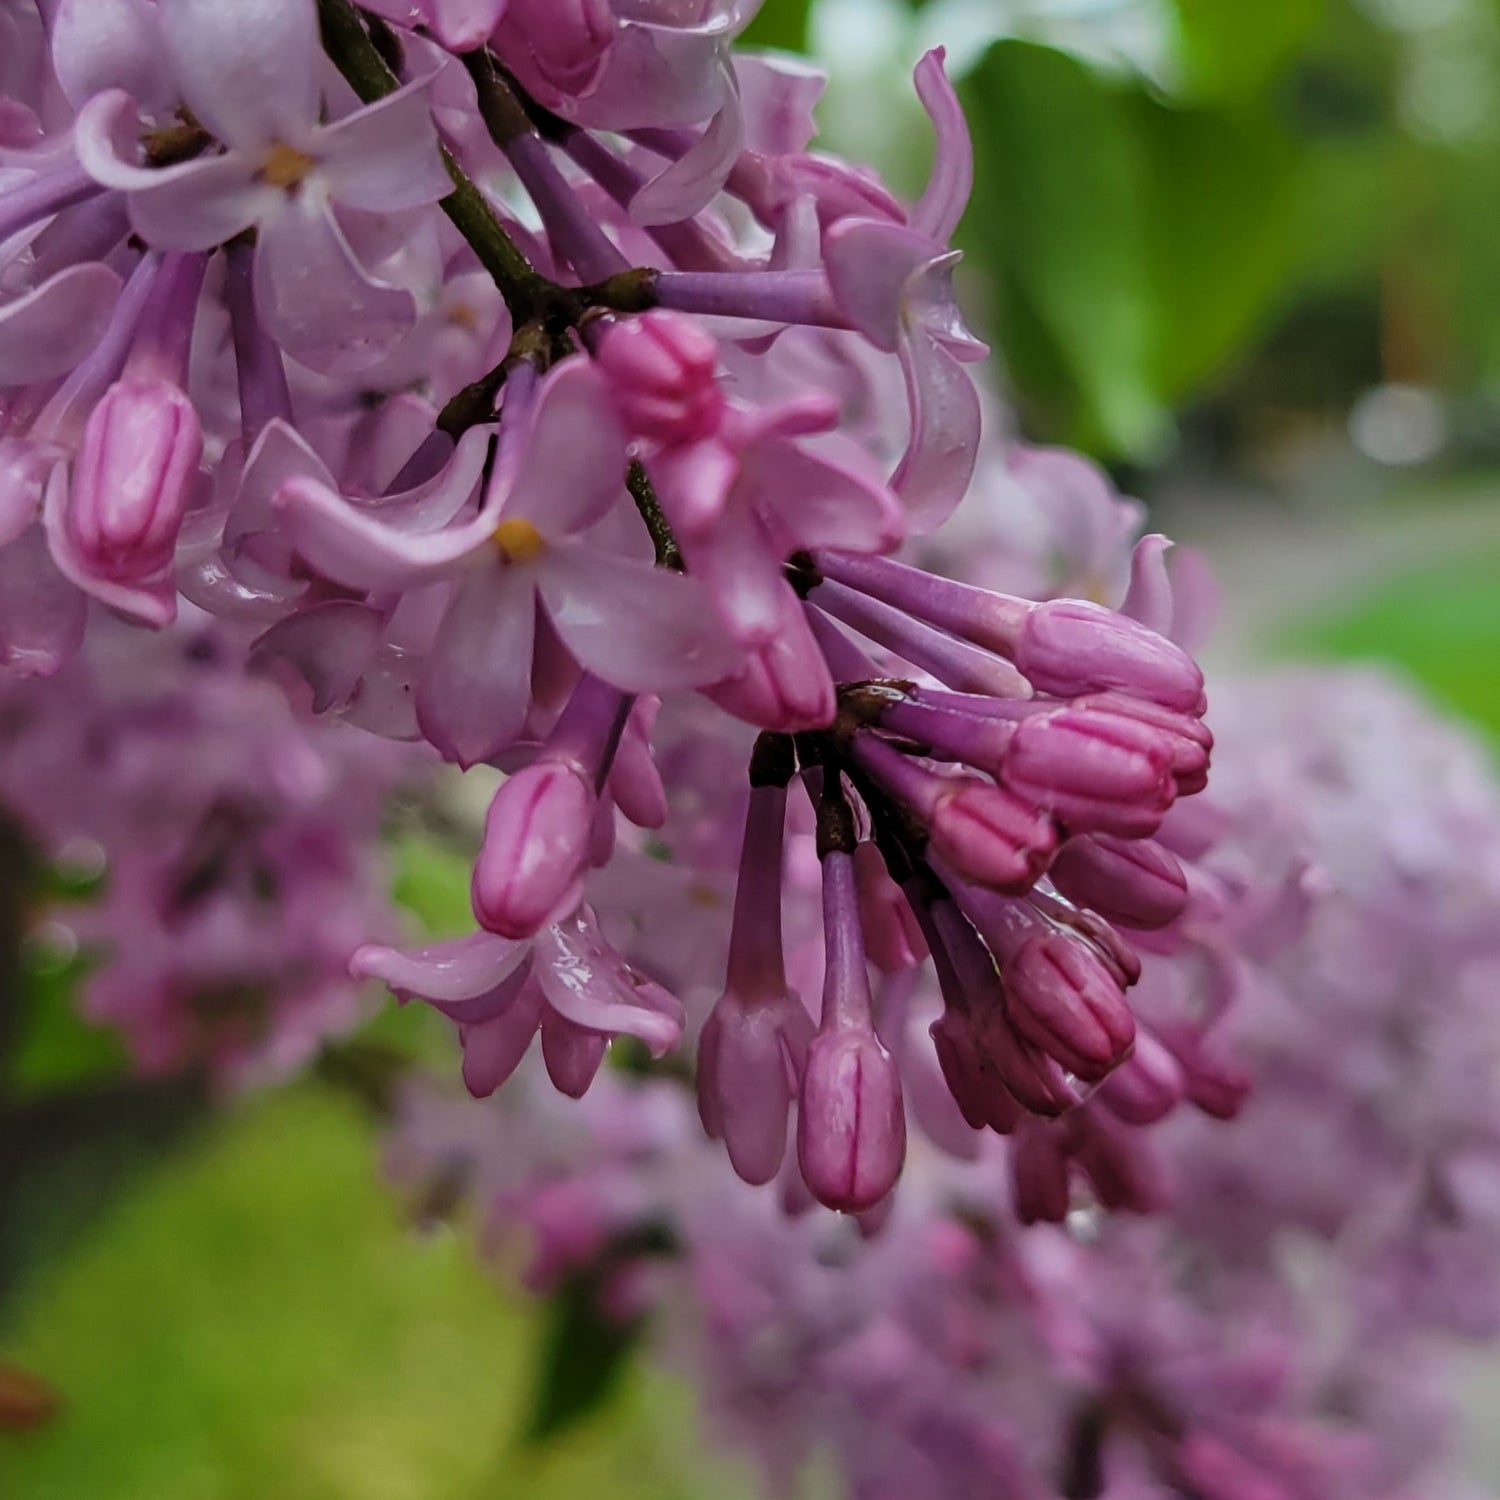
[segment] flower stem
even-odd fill
[[[466,240],[494,280],[517,326],[529,319],[538,305],[550,300],[551,283],[530,264],[476,186],[446,148],[442,150],[443,160],[455,190],[440,201],[440,206]],[[395,91],[401,85],[372,39],[351,0],[317,0],[325,52],[362,100],[369,104]]]

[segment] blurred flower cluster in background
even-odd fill
[[[289,632],[395,585],[394,550],[339,533],[341,501],[303,457],[274,459],[275,509],[332,583],[255,647],[191,605],[159,634],[92,623],[84,650],[47,681],[0,680],[0,1494],[22,1500],[552,1500],[769,1493],[858,1500],[1469,1500],[1500,1491],[1500,6],[1494,0],[764,0],[737,44],[821,71],[818,148],[870,166],[908,203],[900,250],[944,271],[953,123],[928,49],[943,47],[974,141],[956,301],[993,350],[977,387],[987,426],[967,498],[902,556],[964,585],[1113,610],[1147,689],[1068,678],[1038,645],[1012,653],[1056,702],[1033,717],[978,709],[977,649],[946,629],[973,596],[880,558],[899,531],[884,486],[830,443],[799,460],[839,473],[857,540],[773,558],[780,637],[816,636],[843,754],[799,736],[797,772],[754,729],[802,729],[777,662],[720,683],[685,651],[660,689],[714,682],[706,697],[651,697],[618,633],[563,625],[578,614],[539,568],[535,675],[516,710],[540,756],[522,771],[460,680],[422,721],[430,746],[389,727],[410,714],[373,643],[339,709],[342,659]],[[735,349],[736,395],[765,402],[786,429],[736,436],[672,313],[647,315],[657,345],[607,335],[516,398],[576,535],[484,513],[476,553],[623,546],[571,484],[620,411],[647,459],[694,572],[719,584],[720,610],[747,555],[697,535],[672,480],[704,482],[723,449],[792,444],[783,385],[845,380],[907,510],[957,500],[922,451],[924,347],[958,363],[983,349],[907,285],[890,340],[904,375],[834,373],[787,333]],[[491,289],[426,319],[381,367],[371,409],[340,428],[341,462],[379,494],[405,473],[395,443],[417,431],[417,370],[448,400],[505,317]],[[494,809],[598,775],[568,821],[578,869],[529,870],[550,897],[533,912]],[[269,491],[242,531],[247,612],[289,577]],[[994,775],[1006,805],[952,812],[954,783],[909,771],[908,741]],[[26,89],[27,0],[0,0],[0,94]],[[867,807],[926,821],[915,844],[840,822],[845,774]],[[392,23],[458,28],[485,0],[388,0]],[[988,1031],[971,1006],[975,965],[1005,979],[1005,1021]],[[556,57],[519,81],[563,114],[571,107]],[[296,373],[299,410],[334,411],[334,375]],[[1106,743],[1119,780],[1105,789],[1064,769]],[[438,464],[417,478],[412,512],[442,498]]]

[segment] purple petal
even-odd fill
[[[544,1001],[540,986],[524,981],[499,1014],[481,1023],[463,1026],[460,1035],[463,1052],[462,1076],[469,1093],[476,1098],[486,1098],[508,1080],[526,1054],[541,1022]]]
[[[85,596],[59,573],[48,552],[42,527],[33,526],[0,552],[0,668],[25,676],[47,677],[53,675],[74,656],[82,642],[87,615]]]
[[[531,942],[514,942],[486,932],[475,932],[460,938],[406,951],[375,944],[361,948],[352,957],[349,971],[354,978],[377,978],[399,993],[436,1002],[456,1002],[476,998],[491,991],[513,973],[531,951]]]
[[[372,662],[386,623],[382,614],[371,607],[344,599],[323,602],[283,619],[260,636],[252,648],[252,659],[262,665],[268,658],[288,663],[312,689],[312,712],[319,714],[349,704]]]
[[[378,364],[411,328],[416,320],[416,302],[409,291],[371,277],[359,263],[328,208],[311,193],[283,199],[281,210],[261,222],[255,252],[254,275],[256,308],[265,327],[289,355],[322,374],[346,374]]]
[[[972,144],[965,114],[944,68],[945,50],[939,47],[925,54],[915,70],[915,88],[932,122],[936,139],[934,162],[928,185],[910,217],[911,228],[946,246],[958,226],[972,190],[974,168]]]
[[[741,482],[753,486],[764,508],[771,512],[780,539],[789,544],[786,551],[827,547],[881,553],[892,550],[905,536],[906,516],[889,486],[865,474],[862,453],[852,445],[831,445],[809,454],[790,442],[772,440],[757,445],[743,456]]]
[[[976,463],[981,430],[981,411],[978,393],[962,365],[938,339],[920,327],[902,342],[900,353],[911,409],[912,428],[907,449],[890,483],[903,502],[912,532],[928,532],[948,517],[967,491]]]
[[[637,693],[697,686],[724,679],[742,663],[742,651],[722,632],[709,593],[695,580],[675,572],[580,545],[551,551],[537,569],[537,583],[553,627],[582,666],[623,691]]]
[[[112,313],[122,284],[117,274],[100,263],[85,263],[59,272],[37,287],[0,307],[0,386],[39,383],[62,375],[78,364],[100,339]]]
[[[454,187],[443,164],[430,114],[430,77],[415,82],[342,119],[318,133],[317,158],[332,200],[351,207],[384,214],[434,203]]]
[[[658,1058],[680,1040],[685,1019],[679,1002],[659,986],[632,973],[616,951],[605,942],[591,911],[583,906],[573,917],[538,935],[535,973],[550,1006],[573,1024],[604,1036],[631,1035],[641,1039]]]
[[[580,355],[553,368],[539,390],[526,450],[504,515],[532,520],[546,538],[571,536],[598,521],[623,494],[627,460],[627,436],[607,392],[604,378],[588,357]]]
[[[322,55],[314,0],[159,0],[166,45],[185,99],[196,117],[217,137],[233,147],[252,149],[278,141],[299,147],[317,118],[320,92],[317,71]]]
[[[507,0],[427,0],[429,28],[436,39],[445,47],[453,51],[467,51],[481,46],[494,31],[506,8]]]
[[[308,478],[292,477],[279,488],[273,504],[299,554],[324,577],[346,586],[370,590],[402,589],[441,579],[488,541],[496,523],[484,514],[461,525],[430,532],[409,532],[385,523],[348,501],[331,486]],[[477,443],[460,450],[462,459],[450,466],[443,484],[432,492],[435,511],[443,509],[459,489],[472,490],[479,476],[474,472],[474,457],[482,467],[483,446]]]
[[[633,222],[647,227],[688,221],[708,206],[722,187],[744,146],[744,119],[731,74],[727,80],[726,101],[697,141],[676,161],[634,195],[628,207]]]
[[[425,737],[448,758],[465,767],[490,758],[513,742],[523,726],[529,701],[535,625],[534,582],[521,570],[502,568],[498,563],[476,565],[462,581],[441,625],[421,677],[417,701],[418,718]]]
[[[278,518],[272,504],[281,487],[294,478],[313,484],[332,484],[332,477],[326,465],[297,430],[277,417],[266,424],[248,453],[223,534],[226,557],[238,569],[244,556],[251,556],[274,576],[253,581],[284,596],[304,591],[299,583],[289,592],[285,578],[289,553],[284,537],[276,535]]]
[[[128,193],[131,223],[142,240],[165,249],[205,250],[222,243],[276,211],[284,195],[259,179],[257,162],[239,153],[200,158],[157,170],[139,166],[140,119],[134,101],[121,92],[110,92],[94,98],[79,112],[73,133],[80,164],[98,183]]]
[[[834,225],[824,237],[826,267],[832,294],[849,322],[881,351],[892,352],[897,348],[902,324],[902,310],[909,280],[933,257],[933,245],[925,236],[906,226],[867,219],[850,219]]]
[[[1163,635],[1169,635],[1174,612],[1172,584],[1168,576],[1165,557],[1172,544],[1163,534],[1153,533],[1141,538],[1132,553],[1129,587],[1119,612]]]
[[[147,0],[59,0],[51,24],[51,51],[53,66],[65,97],[77,108],[107,88],[124,88],[148,110],[164,110],[174,101],[176,89],[163,55],[157,8]]]

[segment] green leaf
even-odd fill
[[[1070,55],[1026,42],[1004,40],[992,46],[962,87],[976,141],[976,187],[963,241],[994,277],[999,305],[996,332],[1020,391],[1053,415],[1050,435],[1114,453],[1141,454],[1161,436],[1164,420],[1151,389],[1150,282],[1143,208],[1148,170],[1132,120],[1131,85],[1102,77]]]
[[[763,5],[740,39],[744,45],[802,52],[806,50],[808,38],[808,26],[811,0],[764,0]]]
[[[606,1315],[601,1305],[604,1288],[600,1277],[583,1275],[572,1278],[549,1298],[533,1412],[527,1431],[527,1441],[534,1445],[553,1439],[596,1413],[614,1397],[641,1332],[638,1322],[623,1323]]]
[[[1250,340],[1294,268],[1298,251],[1300,164],[1294,144],[1270,115],[1258,112],[1227,113],[1171,107],[1142,93],[1134,97],[1133,123],[1141,142],[1146,177],[1145,224],[1150,299],[1151,389],[1162,401],[1175,401],[1194,391]]]
[[[396,873],[392,895],[398,904],[410,911],[431,938],[460,935],[473,929],[469,890],[472,860],[462,851],[423,834],[405,832],[394,838],[391,851]]]
[[[1176,0],[1182,95],[1199,100],[1241,100],[1264,92],[1293,61],[1324,13],[1322,0]]]

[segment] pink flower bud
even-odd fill
[[[891,1056],[871,1030],[839,1026],[819,1033],[811,1044],[802,1085],[798,1123],[798,1157],[804,1177],[814,1196],[827,1207],[850,1213],[865,1212],[887,1196],[900,1174],[905,1152],[905,1119],[898,1068]]]
[[[611,0],[510,0],[496,31],[491,45],[531,95],[549,107],[557,107],[569,98],[585,95],[597,82],[615,35],[616,23]]]
[[[484,842],[474,869],[471,892],[474,915],[488,931],[513,939],[528,937],[577,906],[587,865],[596,801],[594,790],[573,765],[543,760],[511,776],[494,795],[486,819]]]
[[[792,733],[826,728],[837,712],[835,689],[827,664],[808,626],[803,609],[790,590],[784,590],[788,605],[782,612],[777,633],[770,641],[750,649],[745,667],[737,675],[704,690],[707,697],[728,712],[760,728]]]
[[[1159,844],[1148,839],[1124,840],[1105,834],[1093,834],[1068,840],[1059,851],[1049,873],[1054,885],[1074,903],[1093,909],[1107,920],[1131,928],[1151,930],[1166,927],[1184,912],[1188,897],[1187,879],[1179,862]]]
[[[774,1179],[785,1153],[788,1112],[813,1032],[813,1021],[795,995],[788,993],[757,1000],[728,991],[719,999],[700,1036],[697,1083],[699,1114],[708,1135],[724,1140],[733,1169],[745,1181],[758,1186]]]
[[[1138,1025],[1135,1052],[1102,1084],[1097,1097],[1116,1117],[1129,1124],[1149,1125],[1164,1117],[1184,1099],[1187,1085],[1182,1067],[1148,1028]]]
[[[1086,943],[1059,931],[1029,937],[1002,970],[1008,1016],[1018,1033],[1081,1078],[1098,1081],[1128,1056],[1135,1037],[1134,1019],[1117,982]]]
[[[1031,1122],[1016,1134],[1011,1149],[1010,1163],[1015,1213],[1022,1224],[1030,1225],[1041,1222],[1063,1223],[1070,1204],[1068,1157],[1059,1128],[1045,1122]]]
[[[725,400],[716,380],[718,349],[715,341],[685,317],[659,310],[613,326],[601,340],[597,362],[609,380],[611,393],[623,420],[633,434],[673,446],[707,440],[719,430]]]
[[[1056,846],[1056,831],[1049,818],[1034,805],[1011,792],[976,779],[966,778],[952,782],[935,800],[930,816],[932,850],[961,876],[994,890],[1018,895],[1030,889],[1047,868]]]
[[[1113,692],[1090,695],[1076,700],[1073,706],[1111,713],[1149,725],[1160,731],[1179,796],[1188,796],[1206,788],[1214,738],[1208,727],[1194,714],[1177,711],[1143,699]]]
[[[853,855],[861,925],[867,955],[877,968],[888,975],[915,968],[927,955],[927,944],[907,899],[889,873],[875,845],[869,842],[860,842]]]
[[[1081,1112],[1073,1123],[1077,1138],[1074,1155],[1077,1162],[1089,1178],[1102,1205],[1111,1211],[1144,1214],[1159,1212],[1166,1206],[1170,1195],[1163,1169],[1144,1132],[1111,1122],[1091,1109]]]
[[[1190,657],[1171,641],[1135,621],[1096,604],[1071,598],[1038,603],[1028,615],[1013,649],[1016,664],[1037,690],[1063,698],[1110,689],[1190,713],[1200,712],[1204,700],[1202,673]]]
[[[202,431],[194,406],[181,389],[167,382],[119,381],[106,392],[89,416],[73,478],[65,531],[79,567],[87,574],[119,583],[138,582],[164,573],[170,566],[202,452]]]
[[[1011,741],[1002,768],[1004,783],[1029,801],[1049,811],[1074,832],[1102,831],[1130,838],[1150,836],[1160,824],[1175,797],[1175,785],[1170,774],[1171,752],[1158,730],[1123,717],[1068,707],[1023,720]]]

